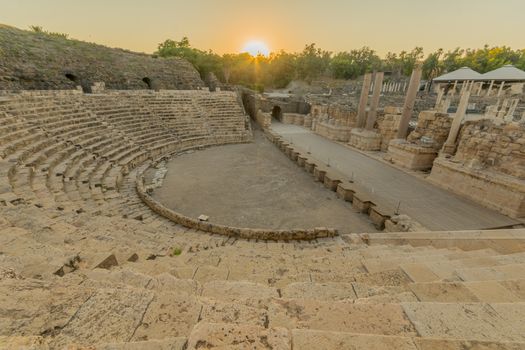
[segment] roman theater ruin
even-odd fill
[[[482,75],[465,67],[424,84],[418,67],[407,80],[376,71],[344,86],[300,94],[286,91],[258,92],[242,87],[208,86],[190,63],[182,59],[166,59],[80,42],[54,54],[41,54],[55,39],[0,26],[2,58],[0,70],[0,349],[272,349],[276,350],[371,349],[456,350],[525,349],[525,73],[510,65]],[[15,43],[32,34],[32,45],[24,48],[28,61],[18,59]]]

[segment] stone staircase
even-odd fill
[[[159,228],[153,230],[135,220],[109,219],[99,225],[87,224],[68,233],[67,252],[61,239],[36,246],[38,235],[25,228],[4,228],[1,233],[4,254],[27,263],[12,267],[23,276],[0,280],[3,297],[0,310],[6,311],[8,301],[18,306],[2,319],[4,342],[22,341],[20,337],[36,337],[50,348],[93,345],[97,349],[199,349],[203,348],[262,349],[464,349],[519,349],[525,347],[523,315],[525,311],[525,253],[502,254],[489,248],[466,251],[456,248],[414,247],[410,245],[369,245],[347,237],[290,243],[245,241],[187,231]],[[59,252],[68,260],[70,269],[62,267],[60,275],[53,268],[42,269],[48,256]],[[101,242],[96,235],[109,221],[111,232]],[[82,234],[85,228],[94,232],[90,235]],[[126,231],[118,232],[119,225],[125,225]],[[35,269],[35,258],[40,270]]]

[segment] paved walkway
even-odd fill
[[[355,181],[371,191],[388,205],[395,206],[400,202],[400,213],[408,215],[431,230],[456,230],[496,228],[521,223],[518,221],[433,185],[423,179],[416,177],[387,164],[369,157],[359,152],[329,140],[301,127],[272,122],[272,129],[294,144],[306,150],[310,151],[313,157],[326,162]]]

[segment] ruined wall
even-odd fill
[[[422,111],[419,115],[415,130],[410,133],[407,138],[408,142],[419,144],[424,136],[428,141],[433,140],[433,148],[440,149],[443,145],[448,137],[453,119],[447,114],[434,111]]]
[[[391,140],[397,136],[397,131],[398,131],[401,118],[401,108],[397,107],[385,107],[385,114],[379,115],[376,120],[378,132],[380,133],[381,137],[381,150],[386,151]]]
[[[270,127],[272,119],[271,115],[269,113],[265,113],[259,110],[256,114],[254,119],[261,128],[265,129],[269,127]]]
[[[262,96],[258,96],[260,109],[264,112],[272,112],[274,106],[280,106],[282,113],[291,113],[306,114],[310,113],[310,106],[306,103],[300,99],[290,98],[267,98]]]
[[[518,123],[499,124],[496,120],[488,120],[470,121],[465,123],[460,132],[457,150],[454,160],[468,166],[487,169],[516,177],[520,179],[525,179],[525,125]]]
[[[317,118],[321,120],[326,119],[332,120],[336,123],[340,125],[346,125],[344,126],[354,127],[356,122],[357,116],[357,111],[351,106],[335,104],[328,105],[324,104],[312,104],[310,113],[312,117]]]
[[[197,89],[205,86],[195,68],[188,61],[177,58],[156,58],[150,55],[132,52],[120,49],[113,49],[99,45],[49,35],[42,33],[35,33],[14,28],[0,25],[0,90],[19,90],[74,89],[80,84],[86,91],[96,82],[104,82],[107,89]],[[66,74],[71,78],[67,79]]]

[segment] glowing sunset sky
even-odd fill
[[[482,47],[485,43],[491,45],[506,45],[516,48],[525,48],[525,19],[525,0],[308,0],[170,0],[151,0],[147,1],[129,0],[0,0],[0,22],[25,29],[30,25],[41,25],[45,30],[68,33],[73,38],[139,51],[154,52],[158,43],[168,38],[179,40],[182,36],[188,36],[193,46],[203,49],[211,49],[219,53],[239,52],[249,40],[258,40],[266,43],[271,50],[299,51],[308,43],[315,42],[322,48],[332,51],[341,51],[368,46],[383,54],[389,51],[409,50],[416,46],[423,46],[427,52],[440,48],[451,49],[457,47]]]

